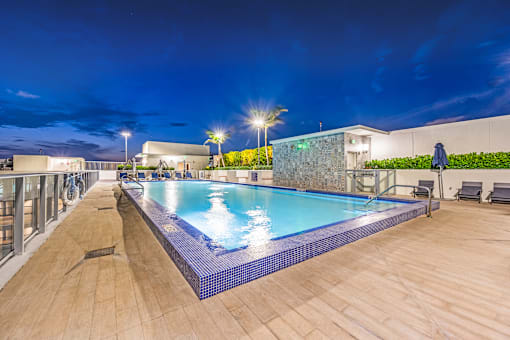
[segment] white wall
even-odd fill
[[[382,135],[376,134],[372,135],[371,152],[371,159],[379,160],[383,159],[399,157],[412,157],[418,155],[433,154],[434,150],[434,146],[437,142],[441,142],[445,147],[447,154],[461,154],[475,152],[510,152],[510,140],[509,136],[510,128],[510,115],[496,117],[465,121],[410,129],[391,131],[389,135]]]
[[[151,155],[147,156],[143,156],[142,165],[147,166],[158,166],[160,160],[165,161],[169,167],[173,167],[177,170],[183,170],[179,168],[179,163],[183,163],[184,161],[189,164],[190,170],[201,170],[207,167],[209,163],[209,156],[195,156],[167,155]]]
[[[197,155],[208,156],[210,152],[209,145],[188,144],[180,143],[174,143],[160,142],[148,141],[143,144],[142,151],[144,153],[156,154],[171,155]]]
[[[448,169],[443,172],[444,190],[445,198],[454,198],[457,191],[462,185],[462,181],[473,181],[482,182],[482,197],[484,201],[493,187],[493,183],[498,182],[510,183],[510,169]],[[430,170],[396,170],[396,183],[406,185],[417,185],[419,180],[434,180],[434,193],[435,197],[439,197],[438,177],[438,173]],[[407,195],[413,190],[409,188],[397,188],[397,194]]]
[[[117,171],[115,170],[100,170],[99,173],[99,180],[106,180],[104,181],[116,180],[117,178]]]
[[[53,157],[45,155],[13,155],[13,170],[16,171],[30,172],[45,171],[75,171],[83,169],[85,162],[84,158],[76,157]]]
[[[49,171],[49,156],[39,155],[13,155],[13,171]]]
[[[273,170],[212,170],[206,172],[210,180],[227,182],[252,184],[269,185],[273,184]],[[252,173],[257,173],[257,181],[252,181]]]

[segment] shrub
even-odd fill
[[[136,166],[136,169],[139,170],[155,170],[158,168],[155,166]],[[118,170],[132,170],[132,165],[128,165],[126,166],[122,165],[118,165]],[[165,168],[165,170],[174,170],[174,168]]]
[[[487,169],[510,168],[510,152],[505,152],[485,153],[452,154],[448,155],[448,159],[450,164],[447,168],[456,169]],[[365,163],[365,168],[382,169],[428,169],[432,168],[432,155],[421,155],[414,157],[408,157],[369,161]]]
[[[247,149],[240,151],[233,151],[223,154],[224,161],[226,167],[233,167],[242,166],[249,167],[256,166],[258,161],[258,157],[257,148],[252,149]],[[266,160],[265,147],[260,147],[260,164],[265,166]],[[272,146],[268,146],[269,164],[272,165]]]
[[[269,166],[265,165],[260,165],[262,166],[235,166],[219,167],[213,169],[215,170],[272,170],[272,166],[270,164]]]

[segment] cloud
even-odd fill
[[[23,90],[19,90],[16,92],[15,92],[11,89],[6,89],[6,92],[10,94],[14,94],[14,95],[19,97],[31,99],[36,99],[41,97],[38,95],[33,94]]]
[[[376,51],[376,57],[379,62],[380,62],[384,61],[386,57],[392,53],[392,49],[391,48],[383,47]]]
[[[29,145],[9,144],[0,144],[0,155],[9,157],[15,154],[39,154],[39,150],[42,149],[43,154],[53,156],[75,156],[83,157],[86,159],[100,159],[103,154],[110,152],[113,148],[103,148],[98,144],[76,139],[68,139],[66,142],[59,142],[37,141],[34,143]]]
[[[373,81],[372,79],[371,85],[372,89],[377,93],[379,93],[383,91],[383,89],[381,85],[377,82],[378,81],[374,79]]]
[[[496,44],[496,41],[492,40],[488,41],[486,41],[482,42],[477,45],[477,48],[482,48],[490,46]]]
[[[19,90],[15,95],[19,97],[27,98],[32,99],[36,99],[41,97],[38,95],[32,94],[22,90]]]
[[[430,76],[426,74],[426,68],[424,63],[420,63],[415,66],[413,71],[415,80],[424,80],[430,78]]]
[[[494,89],[493,89],[483,91],[465,94],[456,96],[446,99],[437,101],[431,104],[426,105],[419,107],[407,112],[406,115],[407,117],[414,116],[418,116],[422,114],[443,110],[459,104],[464,104],[469,101],[478,101],[489,98],[490,96],[494,94]]]
[[[428,58],[432,51],[440,40],[440,36],[435,38],[430,40],[422,44],[416,51],[412,59],[413,63],[421,63],[425,61]]]
[[[412,61],[415,65],[413,69],[414,79],[419,81],[424,80],[430,78],[430,75],[426,74],[426,67],[425,63],[429,57],[439,41],[440,41],[441,37],[437,37],[427,41],[420,46],[416,51],[412,59]]]
[[[0,127],[36,128],[53,127],[61,124],[65,124],[79,131],[93,136],[106,137],[112,139],[117,138],[120,131],[124,129],[134,132],[145,132],[147,127],[142,118],[157,115],[157,113],[148,112],[143,114],[125,110],[117,109],[109,105],[91,98],[86,100],[84,104],[80,106],[70,105],[64,105],[60,106],[36,102],[11,102],[0,99],[0,114],[2,118],[0,121]]]
[[[461,121],[466,119],[466,116],[461,115],[461,116],[450,117],[446,118],[439,118],[426,123],[424,124],[428,126],[435,125],[449,123]]]

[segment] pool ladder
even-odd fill
[[[140,187],[128,187],[124,189],[126,190],[137,189],[141,189],[142,191],[142,196],[144,193],[144,185],[134,176],[130,174],[127,174],[127,179],[130,180],[138,185]],[[120,185],[122,189],[122,183],[124,182],[121,177],[120,181]]]
[[[432,217],[431,211],[432,211],[431,207],[431,203],[432,197],[430,188],[425,186],[413,185],[404,185],[396,184],[390,186],[380,193],[375,196],[374,196],[365,204],[367,205],[378,198],[382,195],[389,191],[391,189],[397,187],[419,188],[426,189],[428,193],[427,217]]]

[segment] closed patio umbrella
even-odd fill
[[[435,167],[439,167],[439,172],[438,176],[439,184],[440,198],[444,198],[443,183],[442,175],[442,171],[449,163],[446,153],[446,152],[442,143],[438,143],[435,145],[435,149],[434,156],[432,162],[432,166]]]

